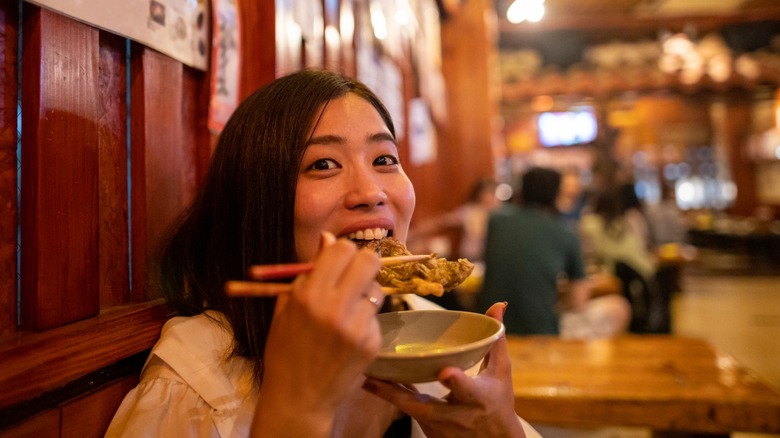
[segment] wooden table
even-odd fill
[[[588,341],[566,341],[552,336],[508,337],[508,345],[512,362],[515,403],[518,414],[532,422],[563,426],[633,426],[651,428],[660,436],[675,435],[680,432],[687,433],[727,435],[732,431],[780,433],[780,393],[732,358],[701,339],[671,336],[627,335],[610,340]]]

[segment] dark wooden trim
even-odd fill
[[[98,94],[100,109],[98,121],[99,163],[99,220],[100,308],[109,308],[130,302],[128,217],[127,132],[127,89],[126,42],[125,38],[101,31],[99,36],[100,46],[100,65],[98,81]]]
[[[38,397],[83,376],[150,348],[158,339],[162,325],[169,316],[167,307],[160,299],[150,302],[119,307],[108,310],[93,318],[41,333],[20,333],[0,343],[0,389],[0,409]]]
[[[50,409],[56,409],[62,405],[66,407],[77,405],[83,396],[87,397],[121,379],[123,383],[119,387],[124,393],[113,398],[119,398],[120,403],[126,392],[136,385],[142,368],[150,352],[146,350],[79,378],[33,399],[27,400],[0,410],[0,430],[11,427]],[[114,406],[108,407],[109,412],[102,416],[110,418],[118,407],[118,403]],[[83,423],[89,423],[81,415],[70,419]],[[73,432],[72,428],[63,427],[63,431]],[[74,434],[71,436],[90,436],[87,434]],[[69,417],[63,413],[62,417],[63,421]],[[91,420],[105,420],[105,418],[92,418]],[[96,406],[104,409],[106,407]]]
[[[0,213],[0,338],[14,333],[17,328],[17,229],[18,225],[17,184],[17,160],[16,156],[17,136],[16,116],[17,96],[18,1],[5,1],[0,4],[0,77],[0,205],[2,209]]]

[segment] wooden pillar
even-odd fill
[[[752,215],[757,204],[756,195],[755,172],[755,166],[745,152],[746,143],[750,134],[751,124],[751,109],[752,101],[749,95],[741,92],[727,93],[724,99],[723,110],[721,114],[715,114],[712,121],[713,127],[724,147],[731,174],[732,181],[736,184],[737,192],[735,202],[727,209],[730,214],[745,216]]]
[[[494,3],[486,0],[473,0],[464,3],[453,13],[442,20],[442,69],[447,91],[448,118],[440,132],[439,165],[443,171],[441,186],[443,203],[442,208],[446,210],[456,207],[464,201],[473,183],[481,177],[495,175],[494,132],[500,88],[497,71],[497,39]]]

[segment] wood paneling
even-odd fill
[[[127,82],[126,78],[127,68],[125,60],[126,39],[104,32],[100,32],[99,97],[100,111],[98,117],[99,149],[99,221],[100,304],[101,308],[107,308],[128,302],[130,297],[128,233],[127,156],[127,110],[126,100]]]
[[[275,31],[276,27],[275,0],[248,0],[239,2],[238,6],[241,23],[241,46],[240,91],[239,97],[241,101],[261,86],[267,84],[276,77],[276,44]]]
[[[51,409],[4,431],[0,432],[0,436],[4,438],[27,438],[31,437],[42,438],[60,438],[60,409]]]
[[[166,230],[189,202],[192,191],[194,159],[190,152],[191,145],[185,145],[186,137],[183,132],[182,100],[183,92],[183,65],[153,50],[134,44],[131,71],[133,80],[131,90],[131,132],[132,228],[133,232],[132,251],[133,300],[138,302],[153,298],[156,294],[148,288],[149,274],[148,267],[158,249],[158,245]]]
[[[0,275],[0,338],[15,333],[17,326],[17,195],[17,159],[16,154],[17,132],[16,120],[17,110],[17,37],[18,3],[9,1],[0,3],[0,73],[0,136],[0,212]]]
[[[195,163],[195,168],[191,169],[194,178],[187,178],[190,193],[185,197],[189,198],[194,197],[194,190],[199,187],[205,178],[213,149],[211,136],[207,127],[209,99],[209,85],[207,74],[185,66],[183,80],[183,132],[185,144],[192,144],[192,152]]]
[[[17,208],[16,115],[18,3],[14,1],[0,4],[0,129],[0,340],[0,422],[4,427],[52,407],[52,400],[66,401],[60,408],[46,411],[0,434],[41,435],[62,435],[101,436],[120,400],[135,382],[137,369],[120,368],[153,346],[169,313],[164,303],[147,286],[148,265],[169,224],[191,200],[210,160],[211,139],[206,127],[209,93],[208,75],[140,45],[133,45],[130,67],[126,62],[127,40],[27,3],[24,7],[23,87],[22,204]],[[17,211],[22,211],[22,288],[23,330],[17,330]],[[110,388],[67,402],[94,388],[108,372],[133,375]],[[273,68],[260,74],[273,77]],[[128,189],[128,167],[133,183]],[[127,83],[128,67],[133,78]]]
[[[46,392],[54,390],[75,379],[117,362],[122,359],[150,348],[158,338],[163,323],[168,316],[166,307],[158,301],[114,308],[97,317],[37,334],[18,335],[0,343],[0,379],[0,410],[18,402],[36,397]]]
[[[114,414],[125,396],[138,382],[138,376],[130,376],[110,384],[93,393],[63,405],[61,409],[61,438],[71,438],[103,437]]]
[[[97,126],[98,30],[47,10],[25,5],[23,78],[41,78],[39,83],[34,81],[23,87],[22,168],[22,186],[21,233],[24,249],[21,253],[22,327],[31,330],[44,330],[96,315],[99,309],[98,216],[98,141]]]

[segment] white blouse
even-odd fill
[[[139,385],[127,394],[107,430],[106,437],[156,437],[160,436],[235,437],[248,437],[257,396],[252,383],[252,366],[245,358],[227,357],[233,343],[230,330],[221,314],[211,311],[208,316],[203,314],[190,317],[175,317],[165,323],[160,337],[144,367]],[[446,396],[448,390],[437,381],[416,385],[418,391],[438,397]],[[435,304],[414,295],[403,296],[410,308],[418,310],[442,309]],[[412,438],[425,438],[417,422],[412,421]],[[521,419],[528,438],[540,436],[534,429]],[[190,411],[182,413],[181,407],[189,407]]]

